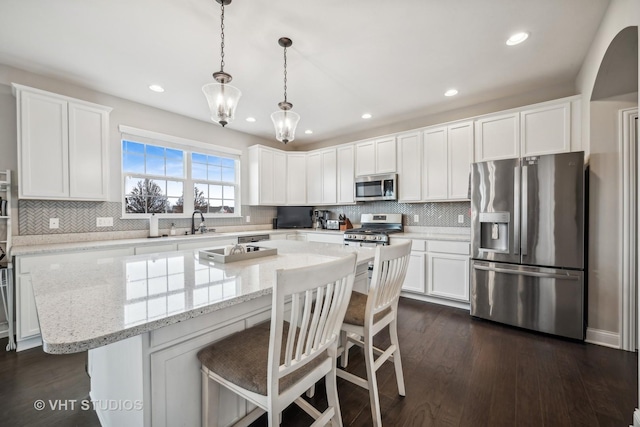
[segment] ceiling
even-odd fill
[[[283,99],[283,50],[276,41],[284,35],[294,40],[288,52],[288,99],[301,116],[294,144],[317,142],[423,115],[427,111],[444,111],[460,105],[501,98],[574,80],[606,9],[609,0],[386,0],[235,0],[225,8],[225,71],[233,75],[233,84],[243,92],[234,120],[228,128],[275,140],[270,115]],[[213,0],[0,0],[0,63],[209,122],[209,111],[200,87],[212,81],[211,73],[220,69],[220,5]],[[530,38],[521,45],[509,47],[504,41],[517,31],[530,31]],[[149,84],[161,84],[166,90],[161,94],[149,91]],[[458,89],[459,95],[448,99],[442,94],[450,88]],[[361,114],[372,113],[372,119],[362,120]],[[254,124],[244,120],[249,116],[257,118]]]

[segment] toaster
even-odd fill
[[[340,222],[342,221],[336,220],[331,220],[331,219],[326,221],[326,229],[333,230],[339,230],[340,228]]]

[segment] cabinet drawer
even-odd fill
[[[466,242],[448,241],[434,241],[428,241],[428,252],[437,252],[455,254],[466,255],[470,255],[470,243]]]
[[[420,240],[410,239],[412,244],[411,251],[418,251],[423,252],[427,250],[427,241],[425,240]],[[391,245],[404,243],[405,242],[409,239],[404,239],[392,237],[390,241]]]
[[[123,248],[104,251],[89,251],[69,253],[61,253],[45,255],[25,256],[20,256],[16,257],[17,261],[17,274],[29,274],[36,265],[41,266],[45,265],[50,269],[56,269],[60,267],[59,264],[72,262],[81,262],[93,260],[100,264],[104,263],[113,262],[113,257],[133,255],[133,248]]]

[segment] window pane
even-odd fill
[[[175,198],[169,197],[167,200],[167,212],[170,213],[183,213],[184,208],[183,203],[183,199],[181,198]]]
[[[192,162],[197,162],[206,164],[207,162],[207,156],[205,155],[196,153],[192,153]]]
[[[123,151],[125,151],[131,153],[135,153],[144,154],[144,144],[139,143],[130,141],[127,141],[123,140]]]
[[[227,199],[234,199],[235,197],[235,187],[231,186],[224,186],[223,189],[224,198]]]
[[[201,183],[197,183],[195,184],[194,185],[194,195],[196,198],[201,197],[208,198],[208,185],[206,184]]]
[[[144,173],[144,157],[140,155],[133,154],[127,153],[123,153],[123,171],[128,172],[140,173]]]
[[[207,160],[210,165],[215,165],[217,166],[221,165],[221,158],[216,156],[207,156]]]
[[[164,158],[165,154],[165,148],[151,145],[147,145],[146,148],[146,152],[147,156],[151,156],[162,157]]]
[[[164,158],[150,157],[146,157],[146,173],[153,175],[165,175],[165,169]]]
[[[235,209],[235,201],[233,200],[224,200],[225,208],[225,213],[234,213]]]
[[[167,148],[166,151],[166,157],[169,159],[179,160],[181,163],[183,159],[183,151],[174,149]]]
[[[222,181],[225,182],[235,182],[235,170],[230,168],[222,168]]]
[[[205,164],[197,163],[193,163],[192,166],[192,179],[197,180],[207,180],[207,167]]]
[[[222,200],[218,199],[210,199],[210,212],[213,213],[224,213],[223,205]]]
[[[222,186],[218,185],[210,185],[209,188],[209,197],[212,198],[217,198],[221,199],[223,196],[222,190]]]
[[[151,196],[166,195],[167,182],[163,180],[156,180],[148,179],[144,181],[144,194],[151,195]]]
[[[208,170],[208,180],[211,181],[221,181],[221,167],[217,166],[213,166],[209,165]]]
[[[234,159],[226,158],[222,158],[221,165],[224,167],[235,168],[235,161]]]
[[[208,212],[208,202],[206,194],[207,189],[207,185],[200,185],[200,188],[196,183],[194,186],[194,208],[199,210],[202,212]]]
[[[125,209],[127,213],[146,213],[146,199],[142,196],[130,196],[125,198],[125,205],[126,203]]]
[[[182,159],[167,159],[166,164],[166,175],[172,177],[184,177],[184,167]]]
[[[148,198],[147,213],[165,213],[167,210],[167,200],[166,196],[149,196]]]
[[[142,185],[138,185],[138,183],[142,183],[144,181],[140,178],[136,177],[126,177],[125,182],[125,194],[142,194],[142,189],[143,189]]]
[[[183,195],[183,184],[182,182],[174,181],[167,181],[167,188],[166,195],[170,197],[182,197]]]

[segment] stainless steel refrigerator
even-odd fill
[[[584,152],[577,152],[475,163],[471,167],[471,232],[472,248],[471,291],[471,315],[477,317],[538,331],[583,340],[585,331],[585,296],[584,273],[585,243]]]

